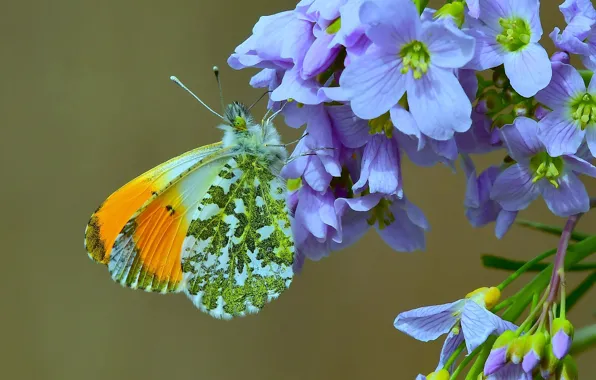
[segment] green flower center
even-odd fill
[[[524,19],[514,17],[506,19],[503,18],[499,19],[499,23],[503,29],[501,34],[497,35],[496,40],[508,51],[512,52],[517,51],[525,47],[530,42],[531,30],[529,25]]]
[[[391,138],[393,131],[394,127],[391,121],[389,112],[386,113],[376,118],[372,119],[368,121],[369,129],[369,134],[373,135],[381,133],[385,134],[387,138]]]
[[[403,61],[403,66],[401,70],[402,74],[406,74],[411,70],[415,79],[420,79],[428,70],[430,62],[430,54],[426,45],[419,41],[415,40],[403,46],[399,54]]]
[[[596,123],[596,102],[592,95],[585,93],[579,97],[571,103],[571,115],[573,119],[579,121],[582,129],[583,130],[590,124]]]
[[[532,181],[534,183],[544,178],[550,182],[556,189],[559,185],[557,180],[561,175],[563,171],[564,163],[563,159],[560,157],[551,157],[545,152],[540,152],[530,159],[530,168],[534,174]]]
[[[382,230],[396,220],[390,209],[391,201],[384,198],[379,201],[379,202],[371,211],[371,217],[367,221],[371,226],[378,222],[378,229]]]

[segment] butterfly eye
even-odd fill
[[[233,122],[233,125],[235,129],[242,130],[246,130],[246,120],[242,117],[237,115]]]

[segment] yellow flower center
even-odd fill
[[[403,61],[403,66],[401,70],[402,74],[405,74],[411,71],[415,79],[420,79],[428,70],[430,62],[430,54],[428,49],[424,43],[415,40],[403,46],[399,54]]]

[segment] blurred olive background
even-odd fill
[[[91,212],[114,190],[143,171],[191,148],[218,140],[217,119],[167,79],[176,74],[209,104],[218,108],[217,88],[210,69],[215,64],[221,67],[225,99],[252,103],[262,92],[248,87],[251,71],[236,72],[226,67],[227,56],[248,36],[258,17],[294,7],[290,0],[143,1],[40,0],[2,3],[0,38],[3,47],[0,113],[2,119],[0,145],[4,179],[0,188],[3,215],[1,233],[3,261],[0,265],[3,299],[0,317],[0,379],[413,379],[418,372],[427,373],[435,368],[442,342],[422,344],[393,329],[393,319],[401,311],[429,304],[449,303],[478,287],[498,284],[507,273],[482,269],[478,254],[490,252],[526,260],[556,244],[557,239],[515,227],[501,242],[494,239],[492,227],[472,229],[463,215],[464,177],[442,166],[423,169],[404,163],[406,194],[424,210],[432,225],[426,252],[411,254],[392,252],[373,231],[355,246],[317,262],[307,262],[302,273],[284,295],[258,314],[229,322],[216,320],[196,310],[183,295],[164,296],[125,289],[112,282],[105,267],[89,261],[83,246],[83,232]],[[547,36],[555,24],[564,26],[555,1],[542,1],[546,46],[553,48]],[[570,314],[577,327],[594,322],[594,291]],[[540,200],[521,216],[560,225],[565,221],[552,216]],[[578,359],[585,380],[596,371],[593,351]],[[596,214],[583,219],[579,229],[595,233]],[[497,153],[478,160],[482,167],[501,158]],[[299,132],[279,125],[286,142]],[[596,196],[596,181],[587,179],[589,191]],[[569,280],[571,286],[581,279],[574,273]],[[264,113],[263,101],[256,114]]]

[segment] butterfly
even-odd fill
[[[223,132],[223,141],[192,150],[153,168],[123,186],[107,198],[92,215],[85,231],[85,247],[91,259],[107,266],[113,280],[126,287],[161,293],[184,292],[199,309],[218,319],[228,319],[258,312],[290,286],[293,277],[294,243],[286,201],[286,182],[279,176],[287,157],[287,152],[272,121],[275,114],[259,123],[255,122],[246,106],[238,102],[228,105],[222,117],[210,108],[173,76],[172,79],[224,121],[219,127]]]

